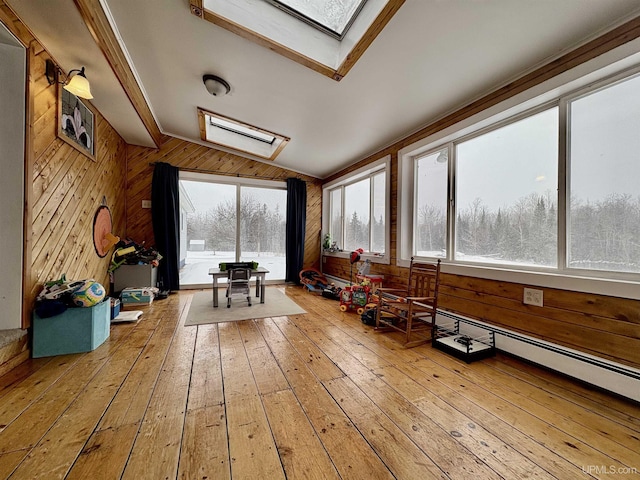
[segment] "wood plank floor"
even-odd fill
[[[640,406],[503,355],[468,365],[428,346],[404,350],[391,334],[376,333],[352,313],[340,313],[337,302],[310,294],[297,287],[280,287],[306,310],[308,314],[190,327],[183,326],[193,292],[181,292],[147,307],[139,323],[112,325],[110,340],[91,353],[30,360],[0,378],[0,478],[139,479],[401,479],[640,478]]]

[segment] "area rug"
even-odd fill
[[[195,293],[193,297],[185,323],[185,326],[244,320],[308,313],[277,288],[267,288],[265,294],[265,303],[259,303],[259,298],[252,297],[252,307],[237,297],[233,299],[231,308],[227,308],[224,288],[219,290],[219,304],[218,308],[213,308],[212,291],[210,290]]]

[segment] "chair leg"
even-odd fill
[[[411,343],[411,336],[413,324],[413,310],[411,304],[407,313],[406,326],[406,340],[405,345],[407,345]]]
[[[248,306],[252,306],[251,297],[252,296],[248,296],[247,298],[248,304]]]

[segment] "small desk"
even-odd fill
[[[251,276],[256,278],[256,297],[260,297],[260,303],[264,303],[265,295],[265,276],[270,271],[263,267],[259,267],[256,269],[251,269]],[[228,271],[221,271],[220,268],[209,268],[209,274],[213,279],[213,306],[218,308],[218,279],[224,278],[228,278]]]

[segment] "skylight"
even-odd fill
[[[342,39],[367,0],[265,0],[278,8],[311,25],[323,32],[338,39]]]
[[[250,128],[241,124],[225,120],[222,118],[217,116],[207,115],[209,119],[209,125],[220,128],[224,130],[245,136],[252,139],[266,143],[270,145],[275,141],[276,137],[270,134],[266,134],[259,130],[254,128]]]
[[[217,145],[273,161],[286,145],[290,139],[284,136],[270,132],[248,124],[211,112],[198,108],[198,115],[202,140]]]
[[[338,81],[346,75],[406,0],[196,0],[189,0],[191,11],[194,15],[252,41],[309,68]]]

